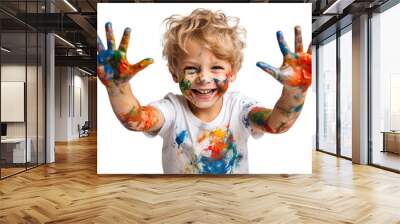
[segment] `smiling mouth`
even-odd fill
[[[202,95],[213,94],[217,89],[215,88],[213,89],[191,89],[195,94]]]

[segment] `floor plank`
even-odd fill
[[[354,165],[349,161],[318,152],[313,152],[313,175],[255,175],[227,177],[180,176],[112,175],[96,175],[96,138],[92,136],[66,144],[59,142],[56,146],[56,163],[42,166],[0,181],[0,223],[251,223],[400,223],[400,175],[369,166]]]

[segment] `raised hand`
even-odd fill
[[[128,47],[131,30],[130,28],[126,28],[120,43],[118,50],[116,50],[114,37],[112,28],[112,24],[109,22],[105,24],[107,43],[107,49],[105,49],[101,39],[97,36],[97,73],[99,78],[106,87],[109,88],[117,87],[124,83],[126,83],[137,73],[146,67],[154,61],[150,58],[145,59],[135,64],[130,64],[127,60],[126,55]]]
[[[279,69],[263,62],[257,62],[257,66],[259,67],[271,75],[285,86],[298,87],[305,91],[310,86],[311,82],[311,71],[312,61],[311,44],[307,51],[308,52],[303,52],[303,46],[302,39],[301,30],[300,26],[295,26],[295,52],[291,52],[285,40],[281,31],[277,31],[277,38],[279,45],[281,51],[284,57],[283,63]]]
[[[264,62],[257,62],[257,66],[273,76],[277,80],[284,85],[283,91],[281,96],[275,105],[273,110],[260,107],[255,107],[249,112],[248,117],[253,128],[272,133],[281,133],[287,131],[294,123],[298,117],[302,109],[306,95],[306,91],[311,83],[311,68],[312,64],[311,46],[304,54],[303,49],[301,30],[300,26],[295,26],[295,52],[290,51],[281,31],[277,31],[277,37],[280,49],[284,57],[283,63],[280,68],[276,68]]]
[[[98,77],[107,88],[112,108],[119,120],[127,129],[135,131],[152,131],[159,130],[164,122],[161,112],[150,106],[141,106],[139,102],[133,94],[130,86],[128,83],[133,76],[153,62],[153,60],[149,58],[141,61],[135,64],[131,64],[127,61],[126,56],[131,31],[129,27],[125,29],[119,48],[116,51],[114,38],[111,23],[106,23],[107,50],[105,49],[99,37],[97,37],[97,63],[98,61],[97,68]]]

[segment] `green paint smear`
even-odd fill
[[[179,86],[182,92],[184,92],[190,89],[191,87],[191,82],[187,80],[184,80],[180,82]]]
[[[116,61],[120,61],[123,56],[123,53],[119,51],[115,51],[114,54],[114,60]]]
[[[297,106],[292,110],[295,112],[300,112],[303,106],[303,104]]]
[[[271,112],[270,110],[262,110],[264,111],[251,112],[249,115],[250,120],[254,122],[255,124],[259,125],[264,126],[267,119],[270,116]]]

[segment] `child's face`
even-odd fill
[[[230,82],[235,80],[236,75],[232,71],[232,66],[228,61],[219,59],[210,51],[202,46],[196,41],[188,41],[187,48],[188,54],[182,57],[182,59],[178,65],[179,73],[177,78],[182,92],[188,101],[189,100],[192,105],[203,109],[212,107],[218,102],[227,90]]]

